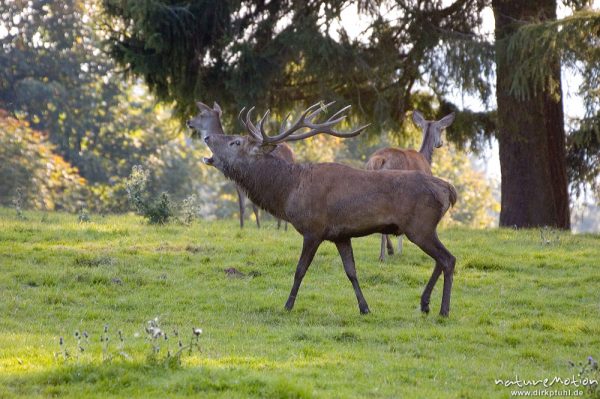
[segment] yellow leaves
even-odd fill
[[[493,195],[492,186],[483,173],[474,169],[467,155],[453,146],[440,148],[434,152],[432,170],[433,174],[453,184],[458,191],[458,203],[448,211],[449,217],[444,218],[444,225],[460,225],[479,228],[491,227],[494,223],[494,214],[500,211],[500,205]]]
[[[15,187],[22,187],[25,191],[28,203],[34,207],[48,209],[73,209],[87,197],[87,181],[80,176],[77,169],[59,155],[55,154],[53,145],[47,142],[45,135],[30,128],[28,124],[10,116],[7,112],[0,110],[0,177],[4,184],[4,190],[0,190],[0,199],[4,202],[6,198],[12,196]]]

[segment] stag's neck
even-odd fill
[[[433,136],[429,131],[429,127],[424,136],[424,137],[419,153],[421,153],[430,165],[431,165],[432,161],[432,157],[434,149]]]
[[[288,198],[293,188],[298,186],[302,166],[291,163],[271,155],[254,160],[239,160],[230,165],[226,165],[223,171],[226,176],[236,182],[246,193],[252,202],[273,215],[281,219],[287,220],[285,213],[285,207]]]

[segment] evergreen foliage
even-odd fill
[[[183,119],[194,112],[194,100],[201,98],[215,99],[226,108],[225,115],[236,115],[243,106],[266,103],[280,115],[300,104],[305,105],[325,98],[355,103],[354,116],[368,117],[377,129],[397,130],[403,121],[406,110],[413,107],[412,88],[419,82],[426,71],[432,75],[440,92],[448,86],[447,70],[440,64],[440,39],[450,32],[461,32],[455,40],[474,36],[484,1],[460,1],[444,9],[441,1],[424,2],[414,1],[391,3],[376,1],[355,2],[335,0],[311,2],[292,0],[275,2],[253,1],[195,1],[183,3],[168,1],[129,2],[124,0],[104,0],[103,5],[110,25],[119,27],[108,32],[111,55],[134,76],[142,76],[160,99],[174,102],[179,116]],[[362,18],[369,19],[370,25],[361,36],[353,37],[339,25],[342,10],[350,6],[358,7]],[[481,72],[474,73],[464,68],[453,67],[452,72],[469,89],[489,96],[490,86]],[[487,44],[478,48],[468,45],[457,48],[444,48],[452,56],[465,59],[461,52],[485,51],[489,56],[481,58],[492,65],[489,55],[491,46]]]
[[[403,139],[401,126],[408,109],[419,108],[418,84],[428,86],[441,106],[438,112],[457,111],[457,122],[449,128],[448,137],[455,143],[477,151],[506,124],[498,124],[498,117],[506,118],[509,112],[498,113],[490,107],[499,57],[506,57],[515,72],[501,78],[510,80],[510,94],[516,101],[541,91],[555,97],[560,95],[556,65],[559,60],[564,66],[577,68],[584,76],[581,93],[587,101],[586,132],[597,130],[599,73],[599,13],[590,9],[588,0],[570,0],[563,3],[576,11],[572,16],[556,21],[553,0],[528,3],[528,12],[519,18],[523,3],[517,0],[457,0],[452,2],[409,0],[386,1],[382,0],[257,1],[227,0],[218,2],[203,0],[186,1],[158,0],[135,2],[123,0],[103,0],[105,15],[112,27],[107,36],[111,55],[134,76],[142,76],[161,100],[173,102],[181,120],[193,113],[195,99],[216,99],[226,110],[225,115],[236,115],[243,106],[254,105],[273,107],[276,117],[298,106],[306,106],[323,98],[339,100],[354,104],[352,117],[373,122],[370,135],[393,131]],[[481,33],[482,11],[491,6],[497,12],[508,11],[506,18],[514,23],[492,37]],[[578,174],[584,164],[590,172],[589,158],[581,151],[573,148],[568,150],[571,183],[592,182],[591,174]],[[477,95],[489,107],[485,113],[459,109],[448,100],[457,88],[468,94]],[[347,31],[341,24],[343,10],[353,6],[365,28],[359,35]],[[538,138],[546,134],[550,142],[564,141],[564,133],[536,132]],[[568,139],[569,146],[581,139]],[[553,195],[562,197],[559,187]],[[504,169],[517,166],[505,164]],[[565,169],[561,160],[559,169]]]

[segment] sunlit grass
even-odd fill
[[[303,283],[294,311],[284,311],[302,241],[295,231],[278,231],[271,222],[259,231],[250,224],[241,232],[234,220],[154,227],[133,216],[92,216],[92,223],[78,223],[76,215],[52,213],[27,212],[28,221],[18,220],[13,210],[0,209],[0,397],[68,396],[72,397],[147,396],[234,397],[440,397],[508,397],[511,390],[494,385],[494,378],[537,378],[572,375],[567,361],[600,355],[600,236],[561,233],[558,242],[543,246],[539,231],[445,229],[440,232],[441,240],[458,259],[450,319],[438,318],[441,284],[433,291],[431,315],[424,317],[419,313],[419,298],[434,262],[405,239],[405,254],[377,262],[379,238],[375,236],[353,240],[359,278],[372,313],[362,317],[334,245],[322,245]],[[158,316],[167,332],[177,326],[182,337],[189,337],[192,327],[201,326],[201,352],[183,356],[179,368],[147,361],[150,350],[144,330],[147,320]],[[110,327],[110,352],[117,353],[116,330],[123,330],[124,346],[130,360],[118,356],[103,363],[100,336],[105,323]],[[88,331],[91,338],[86,352],[65,361],[60,352],[59,336],[73,354],[75,349],[74,331]],[[246,275],[240,278],[226,276],[226,268],[234,268]]]

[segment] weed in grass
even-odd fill
[[[578,378],[582,383],[585,386],[586,392],[591,398],[600,398],[600,391],[599,387],[600,375],[600,370],[598,362],[590,354],[585,362],[580,361],[576,363],[569,361],[569,365],[576,374]]]
[[[172,331],[171,340],[169,334],[161,328],[158,317],[148,321],[145,328],[146,338],[149,348],[149,352],[145,357],[147,365],[161,366],[172,368],[180,367],[183,354],[191,355],[196,352],[201,353],[200,338],[203,329],[196,327],[191,328],[189,343],[185,344],[176,327]],[[111,345],[111,336],[109,332],[109,326],[105,324],[100,335],[101,359],[103,364],[108,364],[117,358],[123,361],[132,361],[133,357],[126,345],[125,335],[121,329],[117,330],[117,344]],[[59,336],[59,351],[54,354],[55,359],[65,362],[74,361],[79,365],[80,355],[86,352],[94,352],[90,345],[89,335],[87,331],[81,333],[77,330],[73,333],[75,341],[75,348],[71,351],[63,336]],[[135,333],[134,337],[139,338],[141,334]],[[93,359],[88,357],[87,361],[93,363]],[[176,344],[171,344],[172,340]]]
[[[185,346],[179,336],[178,330],[174,327],[173,332],[174,339],[177,339],[177,347],[175,351],[171,350],[168,333],[160,328],[159,318],[157,317],[147,322],[145,330],[147,335],[147,339],[151,346],[151,350],[146,359],[149,364],[165,366],[169,368],[179,367],[181,364],[181,357],[187,351],[190,356],[196,348],[200,352],[201,350],[199,340],[202,333],[202,329],[196,327],[192,328],[192,332],[189,344]],[[167,347],[165,354],[161,358],[161,344]]]
[[[91,218],[89,213],[87,209],[86,208],[82,208],[79,213],[78,216],[78,221],[80,224],[83,223],[87,223],[91,222]]]
[[[560,234],[559,230],[548,226],[544,226],[543,228],[540,228],[540,237],[542,246],[551,245],[560,245]]]
[[[15,195],[12,201],[14,207],[16,212],[17,218],[20,220],[27,220],[27,217],[25,215],[23,210],[25,203],[26,198],[24,190],[21,186],[16,189]]]

